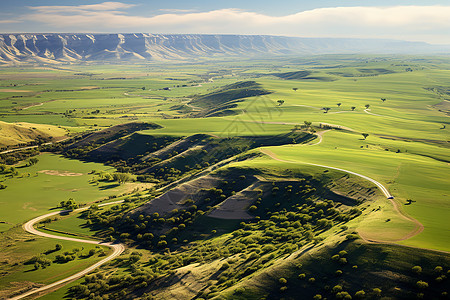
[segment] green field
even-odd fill
[[[80,141],[74,154],[61,146],[56,152],[86,161],[65,158],[61,155],[41,153],[37,164],[26,167],[24,161],[16,165],[18,176],[0,175],[0,184],[7,185],[0,192],[0,228],[5,239],[27,220],[55,209],[59,202],[71,198],[81,205],[132,191],[139,184],[96,181],[92,170],[114,173],[117,168],[144,177],[149,188],[152,184],[166,193],[166,186],[177,187],[188,180],[218,175],[237,169],[246,171],[244,178],[223,178],[215,185],[210,177],[199,188],[199,195],[207,189],[219,189],[224,199],[250,194],[252,190],[227,189],[229,184],[238,186],[251,173],[276,182],[310,180],[325,190],[334,182],[338,191],[304,201],[322,201],[331,194],[343,203],[365,188],[371,190],[361,194],[367,199],[355,202],[361,215],[335,223],[329,231],[320,231],[314,252],[335,247],[347,236],[358,234],[366,240],[398,244],[388,246],[412,250],[403,246],[450,252],[449,203],[450,187],[449,103],[450,61],[448,57],[331,55],[300,58],[288,57],[260,60],[208,62],[196,65],[180,64],[65,66],[61,69],[43,68],[0,68],[0,121],[58,125],[66,129]],[[141,235],[169,221],[172,229],[177,218],[153,217],[152,209],[137,217],[132,209],[142,204],[138,194],[126,212],[103,209],[93,214],[137,218],[129,222],[131,229],[122,224],[117,229],[104,218],[102,232],[127,244],[133,250],[136,246],[147,261],[154,256],[165,262],[155,267],[141,261],[132,267],[120,265],[120,259],[106,268],[105,273],[138,274],[139,267],[159,279],[189,270],[192,278],[184,283],[176,282],[174,294],[155,283],[153,287],[161,297],[175,297],[188,286],[218,271],[219,259],[225,259],[226,255],[211,256],[205,248],[224,249],[234,242],[231,231],[236,229],[233,222],[210,222],[183,215],[194,228],[191,236],[186,230],[166,248],[151,248]],[[81,269],[90,258],[31,272],[23,265],[14,268],[0,283],[0,287],[14,281],[43,282],[51,268],[59,279],[68,265],[72,271]],[[53,230],[87,236],[96,233],[80,215],[72,215],[46,225]],[[121,135],[110,140],[102,140],[102,136],[111,126],[130,122],[152,122],[161,127]],[[269,255],[257,252],[258,263],[251,263],[233,252],[246,271],[237,267],[234,275],[253,270],[259,275],[273,272]],[[189,292],[192,297],[214,297],[220,294],[230,298],[239,279],[211,279],[217,286],[204,294]],[[14,246],[26,256],[44,251],[56,242],[37,237],[32,243],[21,240]],[[339,168],[370,177],[385,186],[394,197],[395,206],[379,192],[371,182],[353,175],[344,180],[346,173],[320,166]],[[211,212],[218,203],[208,205],[200,201],[190,208],[173,200],[176,213],[186,214],[186,210],[201,210],[201,215]],[[266,204],[267,220],[278,220],[276,214],[288,213],[280,196],[278,206]],[[253,241],[236,245],[247,256],[256,243],[264,244],[264,233],[255,231]],[[201,267],[192,265],[198,252],[211,258]],[[317,134],[315,140],[297,141],[294,134]],[[175,228],[165,232],[163,227],[152,242],[153,247],[160,235],[174,237]],[[69,288],[44,296],[44,299],[60,299]],[[282,145],[259,147],[248,141],[267,138],[261,145]],[[298,241],[283,246],[298,249],[305,245]],[[86,138],[81,136],[87,130],[94,133]],[[64,249],[77,246],[67,242]],[[180,263],[179,270],[168,266]],[[195,134],[206,135],[188,140]],[[259,226],[250,221],[247,227]],[[269,294],[275,299],[281,294]],[[258,214],[264,210],[254,207]],[[186,187],[181,194],[190,192]]]
[[[2,183],[8,187],[1,191],[2,199],[0,203],[0,220],[7,224],[0,224],[0,228],[4,231],[27,220],[45,213],[51,209],[55,209],[61,201],[65,201],[71,198],[77,203],[82,204],[96,201],[102,199],[111,195],[115,195],[126,190],[126,186],[119,186],[115,183],[111,183],[107,182],[98,184],[89,182],[95,175],[88,174],[93,170],[114,172],[114,169],[100,164],[83,162],[64,158],[53,154],[43,154],[38,156],[39,162],[35,165],[28,167],[18,168],[20,174],[12,178],[4,176]]]

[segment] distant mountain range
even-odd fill
[[[177,60],[182,61],[205,57],[258,57],[270,55],[280,55],[351,54],[355,53],[368,54],[417,54],[450,53],[450,46],[440,46],[419,42],[411,42],[391,40],[326,38],[303,38],[260,35],[211,35],[189,34],[65,34],[50,33],[52,34],[0,34],[0,64],[35,63],[64,63],[97,62],[158,61]]]

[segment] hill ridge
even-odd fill
[[[24,33],[8,34],[0,34],[0,64],[39,63],[43,64],[93,62],[134,61],[163,61],[195,59],[202,57],[252,57],[266,55],[285,55],[294,54],[301,55],[355,53],[439,53],[450,52],[450,47],[432,45],[420,42],[410,42],[391,40],[334,38],[304,38],[266,35],[179,34],[121,33],[96,34],[82,33]]]

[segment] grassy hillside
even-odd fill
[[[448,89],[450,60],[446,57],[334,55],[269,59],[208,61],[198,64],[62,66],[58,69],[44,68],[0,69],[0,119],[5,122],[32,122],[51,132],[64,126],[74,135],[72,139],[35,149],[1,155],[0,197],[19,200],[4,202],[3,241],[15,239],[13,226],[53,208],[62,200],[72,198],[82,204],[108,198],[121,199],[125,202],[107,208],[94,206],[80,214],[64,216],[46,224],[44,230],[61,235],[67,234],[120,242],[127,246],[125,253],[94,273],[71,284],[43,299],[77,298],[144,299],[294,299],[300,296],[311,299],[355,299],[359,298],[436,299],[448,297],[449,249],[448,211],[450,146],[449,141]],[[27,277],[25,259],[18,259],[4,264],[9,276],[1,283],[4,287],[17,276],[23,284]],[[35,253],[21,240],[14,249],[26,249],[27,257],[39,254],[48,246],[37,244]],[[51,151],[64,157],[41,153],[36,164],[31,158],[39,151]],[[379,182],[395,199],[388,199],[372,180]],[[73,267],[78,268],[85,260],[76,258]],[[63,270],[51,264],[59,277]],[[29,274],[32,282],[44,282],[36,277]]]
[[[21,122],[23,123],[8,123],[0,121],[0,148],[4,148],[14,146],[31,144],[32,143],[46,142],[54,140],[57,138],[61,138],[69,133],[65,129],[60,127],[49,125],[36,124]]]

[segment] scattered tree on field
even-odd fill
[[[28,162],[28,166],[31,166],[37,164],[37,163],[39,160],[37,158],[33,157],[34,158],[30,158]]]
[[[381,98],[381,101],[384,102],[386,101],[386,98]]]
[[[324,113],[326,113],[332,108],[327,107],[323,107],[322,110],[324,110]]]
[[[342,103],[337,103],[337,106],[340,107]]]
[[[120,184],[122,184],[126,182],[131,180],[131,178],[130,174],[126,173],[122,173],[116,172],[117,173],[113,173],[113,177],[114,181],[116,181]]]
[[[70,199],[66,201],[61,201],[59,207],[71,210],[75,209],[79,207],[72,198],[68,198]]]
[[[313,122],[308,121],[304,121],[304,124],[307,129],[309,129],[311,127],[312,123]]]
[[[428,286],[429,286],[427,282],[421,280],[416,283],[417,287],[421,288],[422,289],[428,288]]]
[[[354,106],[352,106],[351,109],[353,111],[357,108]]]
[[[369,135],[368,133],[362,133],[362,136],[364,137],[364,141]]]
[[[366,104],[365,107],[367,109],[369,109],[370,105],[368,104]]]
[[[285,101],[283,100],[277,100],[278,105],[281,106],[283,104],[284,104]]]
[[[295,87],[296,88],[291,88],[295,91],[297,91],[299,89]]]

